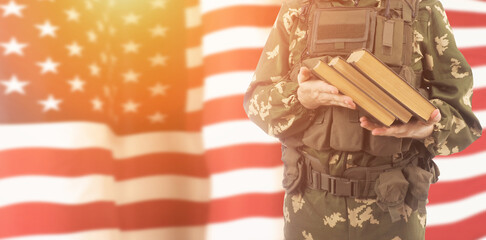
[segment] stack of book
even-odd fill
[[[340,57],[333,58],[328,64],[321,61],[312,69],[313,73],[337,88],[344,94],[351,97],[356,104],[385,126],[391,126],[397,119],[404,123],[409,122],[413,116],[423,121],[427,121],[432,113],[436,108],[423,96],[418,91],[372,54],[365,50],[359,50],[353,52],[346,61]]]

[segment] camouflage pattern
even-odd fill
[[[431,156],[452,154],[463,150],[481,135],[482,131],[479,121],[474,115],[471,108],[471,102],[473,83],[471,68],[457,48],[454,37],[442,4],[435,0],[421,0],[419,7],[419,12],[414,23],[413,68],[417,72],[423,70],[423,87],[429,90],[429,100],[440,110],[443,119],[434,126],[433,134],[422,141],[414,140],[411,150],[418,149],[426,149]],[[313,110],[306,109],[299,102],[297,96],[298,85],[295,72],[299,65],[307,40],[306,24],[301,15],[305,0],[287,0],[282,6],[264,49],[251,84],[245,96],[244,107],[250,119],[268,134],[279,138],[284,144],[289,139],[296,138],[309,127],[316,115],[323,107]],[[325,192],[303,188],[300,192],[288,193],[285,198],[284,210],[286,239],[340,239],[362,239],[387,240],[424,239],[426,216],[405,207],[401,221],[391,223],[390,214],[381,210],[374,200],[358,200],[342,197],[336,197]],[[324,167],[329,174],[341,177],[347,169],[358,166],[377,166],[390,163],[390,158],[372,156],[363,152],[320,151],[304,146],[306,152],[321,160]],[[386,0],[360,0],[358,7],[375,7],[384,4]],[[335,0],[332,5],[354,7],[354,1],[347,0]]]

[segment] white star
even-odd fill
[[[5,86],[6,88],[4,93],[6,94],[4,95],[8,95],[13,92],[16,92],[21,94],[25,94],[24,87],[30,83],[26,81],[19,81],[15,75],[13,75],[10,79],[9,81],[1,81],[1,84]]]
[[[79,21],[80,13],[76,11],[76,9],[74,8],[72,8],[68,10],[65,10],[65,12],[67,15],[67,21],[73,21],[77,22]]]
[[[95,98],[91,100],[91,102],[93,106],[93,111],[102,111],[103,107],[103,103],[99,98]]]
[[[90,42],[96,42],[97,40],[97,34],[92,30],[91,30],[87,32],[88,40]]]
[[[165,0],[154,0],[150,3],[152,4],[152,8],[156,9],[157,8],[165,8],[166,6],[167,1]]]
[[[135,13],[130,13],[130,14],[123,17],[126,25],[133,24],[138,24],[140,19],[140,16],[138,15],[133,14]]]
[[[158,112],[157,112],[152,115],[148,116],[148,117],[152,123],[161,123],[165,120],[166,116],[166,115],[161,114]]]
[[[100,68],[96,63],[92,63],[94,64],[89,65],[89,67],[91,75],[95,76],[99,76],[100,74],[101,69]]]
[[[14,0],[10,0],[9,4],[0,5],[0,9],[1,8],[4,10],[3,17],[6,17],[10,15],[15,15],[19,17],[23,17],[22,13],[21,11],[27,6],[23,5],[17,5],[17,4]]]
[[[46,112],[50,110],[54,110],[59,111],[59,107],[58,105],[63,101],[60,99],[55,99],[53,95],[49,95],[47,100],[42,101],[38,101],[39,103],[40,104],[44,106],[43,111],[44,112]]]
[[[60,63],[52,61],[52,59],[51,58],[47,58],[45,62],[39,62],[36,64],[42,68],[41,73],[42,74],[49,73],[47,72],[57,73],[57,68],[60,64]]]
[[[131,41],[129,42],[128,42],[124,44],[122,44],[125,53],[138,53],[138,52],[140,45],[141,44],[138,44],[132,41]]]
[[[80,79],[79,76],[76,76],[75,78],[67,82],[71,85],[71,90],[72,92],[79,91],[81,92],[84,91],[84,85],[86,82]]]
[[[166,64],[167,58],[169,57],[165,56],[160,55],[162,54],[158,54],[153,57],[148,59],[151,61],[152,66],[165,66]]]
[[[140,74],[133,71],[134,70],[130,70],[126,72],[127,73],[122,74],[124,78],[125,83],[126,82],[138,82],[138,81]]]
[[[126,113],[131,112],[135,112],[133,113],[137,112],[138,108],[141,105],[138,103],[134,102],[131,100],[127,101],[124,105],[123,103],[124,112]]]
[[[68,45],[66,45],[66,49],[67,48],[69,52],[69,56],[82,56],[82,53],[83,47],[79,46],[77,42],[73,42],[72,44]]]
[[[165,85],[160,85],[162,84],[158,83],[157,84],[150,88],[148,89],[152,92],[152,96],[163,95],[167,94],[166,93],[166,89],[167,90],[169,86]]]
[[[29,44],[19,43],[13,36],[10,41],[11,42],[5,43],[1,43],[1,46],[5,48],[4,55],[15,54],[22,56],[23,56],[23,48],[27,47],[28,45]]]
[[[43,25],[38,24],[34,26],[40,30],[40,37],[48,36],[55,37],[56,37],[56,31],[60,28],[51,24],[49,20],[46,20]]]
[[[148,30],[151,31],[152,37],[158,37],[158,36],[162,37],[166,36],[166,33],[168,29],[163,27],[161,25],[157,25],[151,29]]]

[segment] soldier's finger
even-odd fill
[[[308,80],[310,78],[311,74],[310,70],[306,67],[301,67],[297,78],[298,78],[298,82],[299,84],[304,82]]]
[[[344,107],[352,109],[356,109],[356,106],[352,99],[348,96],[340,94],[333,94],[335,95],[331,95],[332,100],[334,104],[334,105],[338,105]]]
[[[382,128],[385,126],[378,124],[371,121],[367,118],[365,117],[361,117],[360,120],[360,126],[366,129],[371,131],[375,129]]]
[[[339,92],[339,90],[335,87],[334,86],[327,83],[323,81],[320,81],[318,90],[323,93],[338,94]]]
[[[427,120],[427,125],[432,125],[439,122],[441,119],[441,114],[439,110],[440,109],[435,109],[432,113],[428,121]]]

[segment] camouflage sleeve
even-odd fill
[[[423,52],[424,70],[424,83],[429,89],[431,102],[440,110],[442,117],[441,121],[435,125],[432,135],[424,140],[424,144],[432,155],[449,155],[463,150],[479,137],[482,132],[480,123],[472,111],[471,102],[473,87],[473,79],[472,72],[470,67],[456,45],[452,30],[443,7],[439,1],[433,1],[433,3],[425,7],[429,14],[429,20],[427,24],[427,30],[423,34],[423,43],[421,47]]]
[[[297,79],[289,79],[291,67],[289,63],[289,39],[292,29],[293,24],[298,20],[298,8],[291,8],[284,2],[264,48],[256,69],[254,77],[245,95],[244,104],[245,111],[250,119],[267,133],[272,136],[283,138],[288,137],[296,133],[303,131],[309,125],[312,111],[305,108],[301,105],[297,98],[297,92],[298,86]]]

